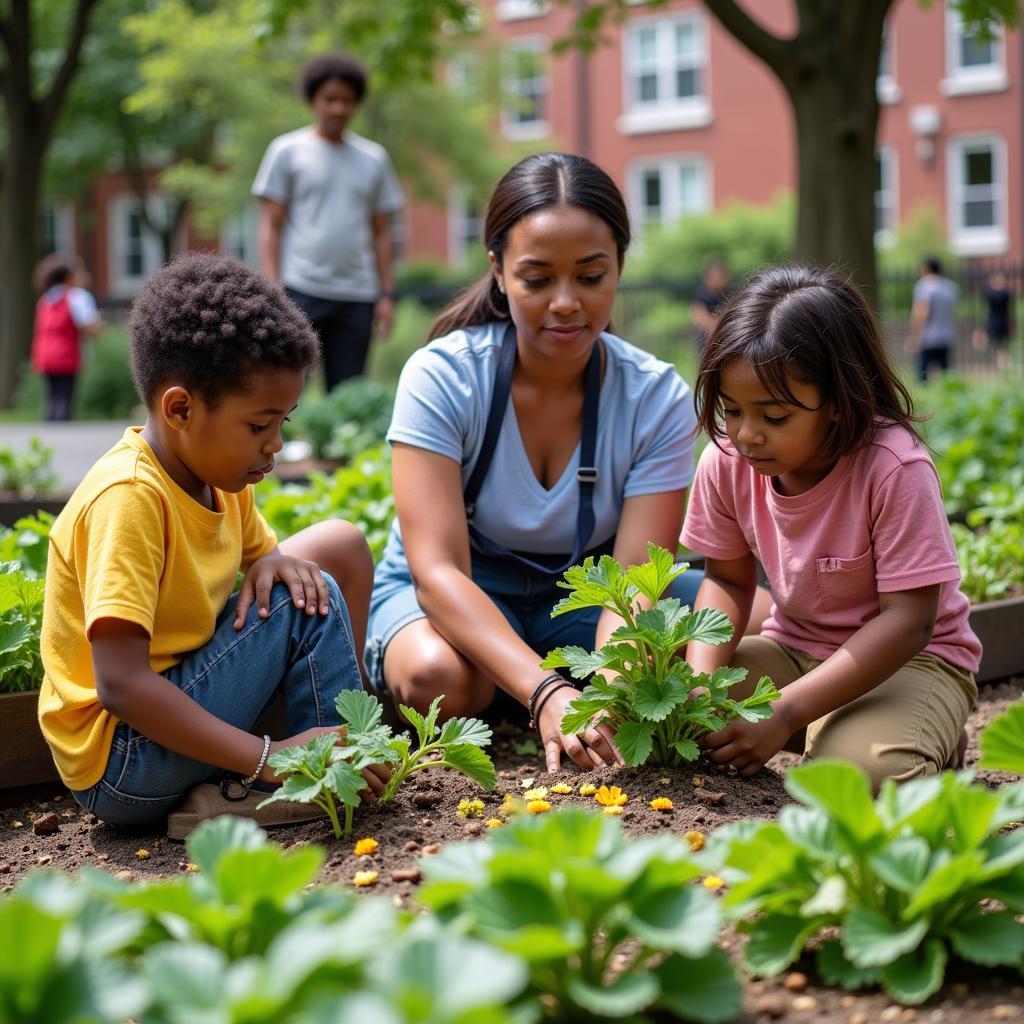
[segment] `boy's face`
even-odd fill
[[[323,137],[339,141],[358,107],[358,100],[355,92],[350,85],[337,79],[328,79],[317,90],[310,101],[310,106],[313,112],[317,129]]]
[[[198,396],[193,396],[187,428],[178,432],[178,457],[197,482],[231,493],[241,492],[247,485],[259,482],[274,467],[274,455],[283,447],[282,424],[297,404],[305,383],[304,371],[289,369],[268,369],[252,373],[248,380],[248,390],[243,393],[224,393],[212,409]]]

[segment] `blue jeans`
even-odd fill
[[[486,556],[473,550],[471,557],[472,579],[493,601],[518,636],[543,658],[553,649],[573,645],[592,650],[601,608],[584,608],[551,618],[552,608],[569,593],[556,584],[563,576],[543,574],[514,561]],[[365,659],[370,687],[381,696],[388,695],[383,669],[386,646],[403,627],[426,616],[418,604],[407,564],[401,558],[385,559],[378,568],[371,602]],[[682,603],[692,606],[703,577],[703,571],[692,569],[677,579],[666,596],[678,598]]]
[[[312,616],[294,606],[289,588],[279,582],[271,589],[269,617],[260,620],[254,603],[242,630],[234,630],[235,594],[219,615],[211,640],[162,674],[212,715],[248,732],[279,693],[283,692],[290,736],[312,727],[340,723],[334,700],[342,690],[362,688],[347,609],[337,583],[324,573],[329,592],[329,614]],[[174,807],[191,787],[223,776],[223,770],[178,754],[150,740],[123,721],[116,728],[104,777],[88,790],[72,792],[78,804],[105,822],[116,825],[139,825],[161,817]]]

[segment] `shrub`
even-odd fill
[[[315,457],[347,461],[373,446],[384,441],[390,423],[394,399],[393,390],[370,378],[358,377],[342,382],[326,396],[305,399],[291,416],[288,431],[289,437],[303,437],[312,445]]]
[[[0,492],[12,493],[23,499],[30,499],[38,495],[52,493],[57,485],[57,479],[51,468],[54,451],[51,447],[44,446],[39,438],[34,436],[29,439],[27,451],[18,451],[6,446],[0,446]]]
[[[37,689],[41,683],[43,673],[40,650],[40,635],[43,607],[44,585],[42,580],[31,578],[21,570],[17,562],[0,563],[0,692],[22,692]]]

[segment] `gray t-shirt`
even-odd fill
[[[926,274],[919,279],[914,286],[913,299],[915,305],[919,302],[926,302],[928,306],[928,315],[921,332],[921,346],[925,349],[943,348],[952,347],[955,342],[955,307],[957,296],[957,287],[954,282],[940,275]]]
[[[600,396],[595,458],[599,474],[594,491],[595,529],[588,546],[593,547],[609,539],[616,531],[625,498],[686,488],[694,476],[695,415],[691,392],[674,367],[606,332],[601,336],[607,356]],[[505,323],[493,323],[454,332],[413,353],[401,374],[388,440],[436,452],[460,463],[465,487],[481,448]],[[571,553],[577,522],[579,446],[560,479],[548,491],[536,478],[525,451],[511,398],[507,407],[492,462],[477,499],[474,523],[488,538],[510,549],[542,555]],[[392,557],[401,545],[396,522],[387,546]]]
[[[376,213],[393,213],[403,206],[403,194],[386,151],[381,146],[348,130],[337,145],[324,139],[308,126],[274,138],[264,155],[252,188],[253,195],[282,203],[288,208],[281,239],[280,272],[282,284],[318,298],[351,301],[373,301],[378,297],[379,285],[373,246],[372,219]]]

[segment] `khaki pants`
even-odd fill
[[[885,777],[900,782],[941,771],[954,752],[969,713],[977,701],[978,691],[973,675],[935,655],[923,653],[912,658],[902,669],[866,694],[807,726],[804,758],[837,758],[855,763],[869,775],[876,791]],[[742,637],[731,665],[748,669],[748,679],[730,690],[737,698],[748,693],[763,674],[769,676],[780,690],[821,664],[822,660],[761,635]]]

